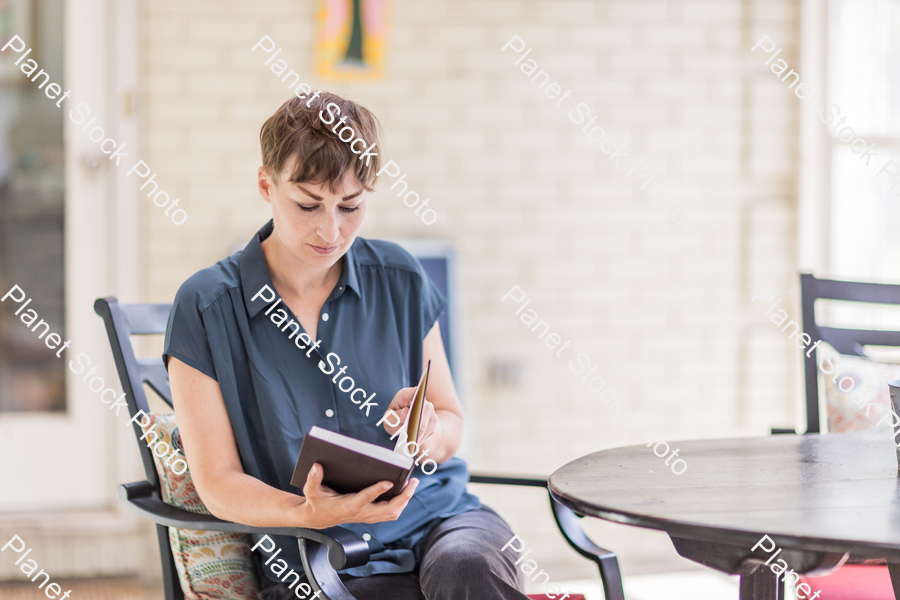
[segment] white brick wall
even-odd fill
[[[250,48],[264,33],[274,37],[290,67],[309,74],[304,80],[362,102],[379,116],[386,132],[383,156],[399,162],[412,189],[431,199],[440,221],[428,228],[381,183],[362,235],[387,238],[443,237],[456,241],[464,259],[469,418],[472,469],[545,474],[588,451],[638,442],[634,430],[609,413],[566,366],[575,353],[556,359],[499,299],[515,283],[526,289],[535,310],[579,352],[588,353],[610,386],[627,392],[631,410],[643,409],[663,423],[662,435],[669,439],[767,434],[768,427],[791,424],[798,363],[787,341],[765,326],[762,311],[748,302],[755,286],[770,285],[796,309],[796,228],[797,108],[749,49],[764,32],[776,37],[791,65],[797,62],[799,3],[752,0],[593,1],[587,0],[396,0],[392,9],[387,78],[371,84],[329,84],[311,74],[315,3],[278,0],[261,4],[159,0],[144,4],[144,152],[164,189],[180,197],[191,218],[178,228],[148,202],[144,208],[146,300],[169,301],[184,278],[224,256],[235,242],[247,240],[269,215],[256,190],[259,126],[290,94]],[[533,557],[557,578],[591,574],[591,568],[561,542],[540,492],[478,489],[536,549]],[[591,524],[600,544],[618,550],[627,573],[683,565],[662,535],[609,524]],[[500,49],[514,33],[534,49],[530,56],[571,96],[560,110],[512,64],[517,57]],[[578,101],[587,103],[611,138],[627,144],[628,158],[618,170],[567,117]],[[638,190],[640,179],[624,175],[637,158],[649,164],[664,192],[686,209],[689,222],[677,227]],[[487,379],[494,360],[521,360],[527,378],[522,388],[495,388]]]

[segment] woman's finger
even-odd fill
[[[382,481],[368,487],[357,493],[351,496],[354,496],[353,501],[360,507],[373,503],[377,497],[394,487],[392,483],[388,481]]]
[[[389,406],[390,409],[397,410],[410,406],[414,397],[415,392],[415,388],[410,387],[408,388],[403,388],[399,390],[391,402]]]
[[[419,483],[418,478],[412,478],[407,483],[400,494],[399,494],[385,503],[387,508],[393,511],[402,511],[411,499]]]
[[[410,500],[416,489],[419,483],[419,479],[415,478],[411,478],[398,496],[388,501],[388,505],[403,498],[402,503],[405,506],[408,501]]]
[[[324,476],[324,471],[322,466],[318,463],[314,463],[310,469],[305,483],[303,487],[303,493],[306,498],[317,495],[321,495],[322,491],[322,483]]]
[[[421,427],[422,434],[420,438],[419,442],[422,443],[432,434],[434,430],[435,422],[433,412],[427,412],[423,415],[422,422],[422,429]]]
[[[423,426],[422,430],[425,435],[421,438],[421,442],[423,442],[435,432],[437,423],[437,417],[434,405],[427,401],[423,407],[423,419],[422,417]]]

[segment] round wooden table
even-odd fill
[[[785,435],[754,438],[668,442],[688,464],[687,472],[677,476],[645,444],[595,452],[571,462],[553,473],[548,484],[553,497],[576,512],[624,524],[666,531],[680,555],[725,573],[741,575],[741,597],[765,600],[782,598],[776,574],[762,564],[772,554],[750,549],[766,534],[783,551],[777,555],[798,573],[825,573],[839,565],[847,558],[887,558],[895,593],[900,600],[900,481],[894,443],[888,434]]]

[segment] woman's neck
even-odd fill
[[[274,285],[281,295],[301,299],[317,296],[332,289],[339,279],[341,274],[343,257],[330,267],[322,269],[316,269],[298,260],[289,253],[274,233],[261,243],[262,250],[269,273]]]

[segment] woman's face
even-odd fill
[[[349,249],[356,237],[365,217],[368,193],[357,180],[352,170],[347,170],[336,192],[330,192],[327,186],[307,183],[293,183],[287,180],[291,170],[285,169],[280,178],[280,183],[275,184],[264,169],[260,166],[258,183],[261,196],[272,205],[274,224],[274,234],[292,257],[314,268],[328,268],[334,265]]]

